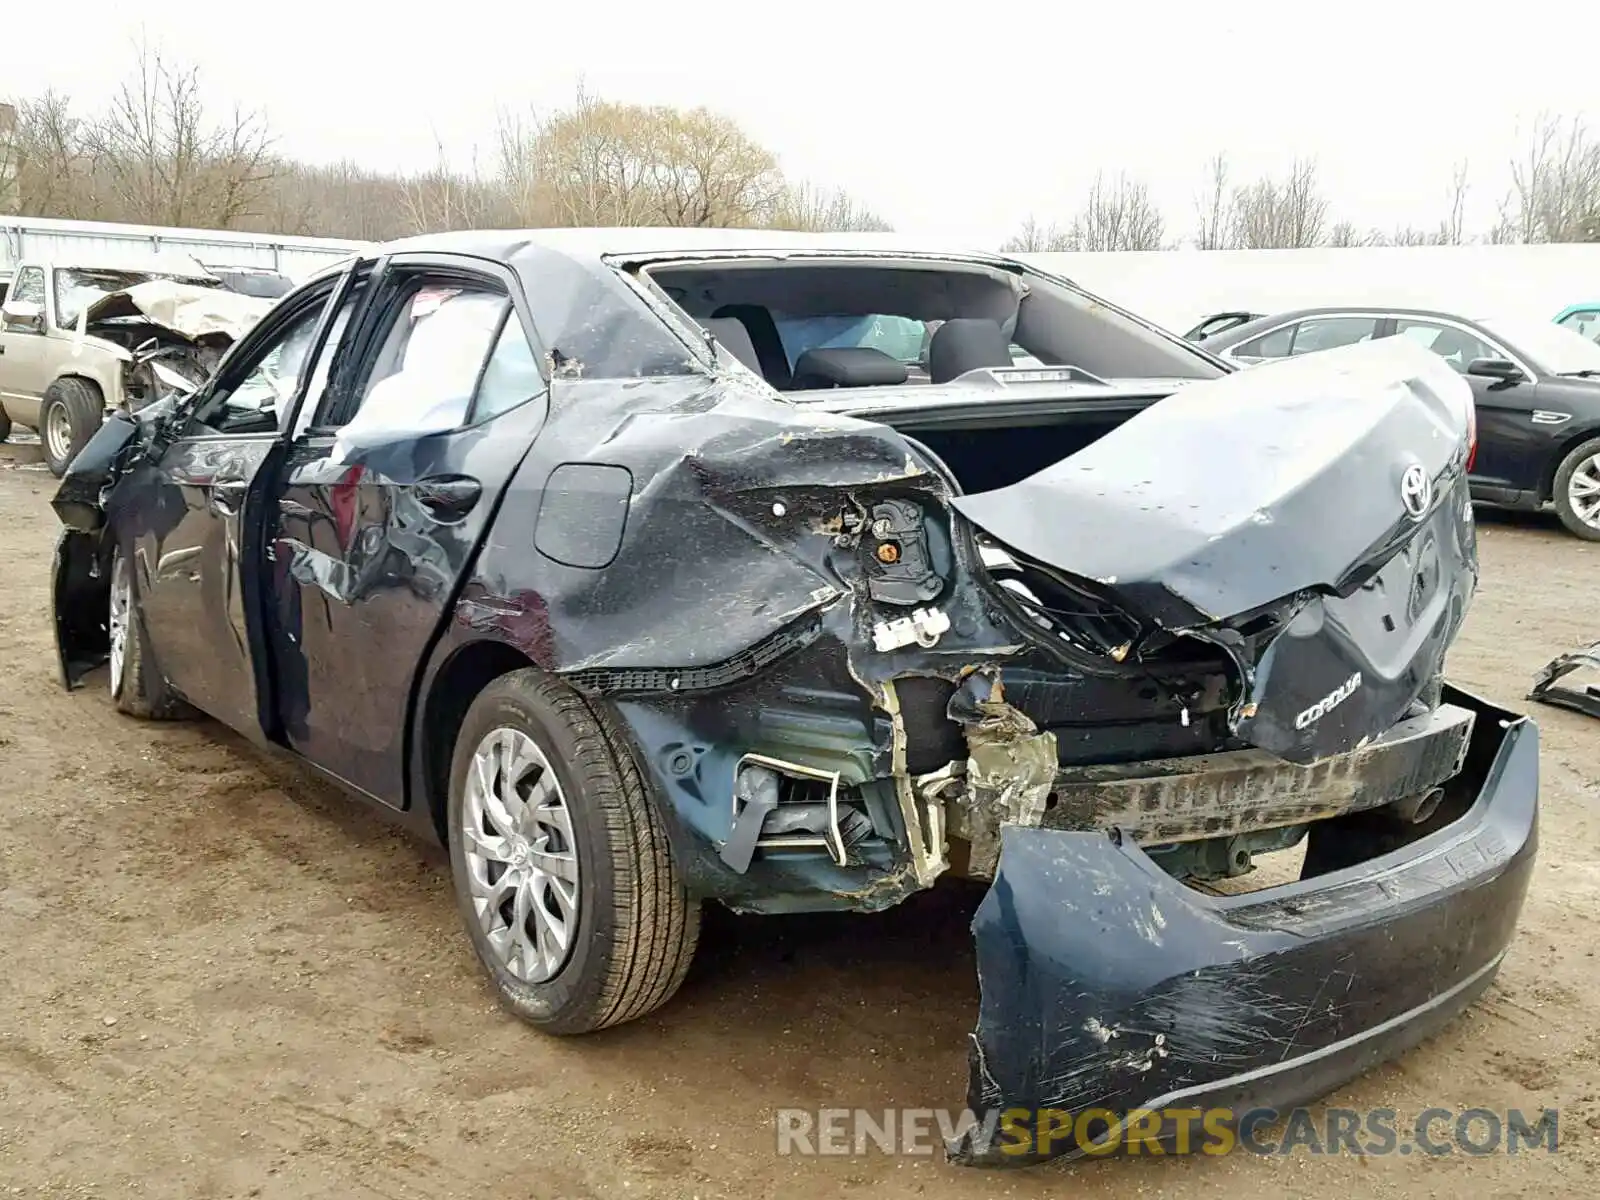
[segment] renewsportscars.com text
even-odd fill
[[[981,1119],[969,1110],[918,1108],[884,1109],[780,1109],[774,1116],[779,1155],[932,1155],[961,1140],[1023,1158],[1078,1153],[1096,1156],[1178,1153],[1221,1155],[1242,1151],[1262,1155],[1483,1155],[1556,1150],[1559,1144],[1557,1109],[1534,1111],[1431,1107],[1407,1115],[1392,1109],[1297,1108],[1285,1113],[1272,1109],[1176,1108],[1115,1113],[1110,1110],[1009,1109],[988,1111]]]

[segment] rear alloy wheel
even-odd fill
[[[530,668],[501,677],[479,695],[464,718],[453,757],[448,814],[450,857],[459,908],[475,951],[507,1007],[528,1022],[557,1035],[584,1033],[633,1019],[656,1009],[674,994],[687,971],[699,933],[699,909],[677,876],[661,821],[628,745],[607,708],[591,704],[560,680]]]
[[[43,395],[39,433],[46,464],[53,475],[60,477],[104,421],[103,398],[98,388],[88,381],[68,376],[51,383]]]
[[[138,615],[128,560],[119,547],[112,552],[107,618],[109,686],[116,708],[125,714],[148,719],[175,719],[190,715],[192,710],[172,693],[152,661]]]
[[[1581,444],[1565,457],[1556,473],[1553,486],[1553,499],[1556,510],[1564,526],[1572,533],[1585,540],[1600,541],[1600,437]]]

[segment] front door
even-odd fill
[[[1562,315],[1558,323],[1591,340],[1600,341],[1600,306],[1591,306],[1570,310]]]
[[[47,296],[44,271],[39,267],[27,267],[19,271],[8,294],[9,300],[28,301],[39,305],[40,319],[37,325],[5,320],[0,333],[0,397],[9,415],[20,424],[37,428],[42,395],[51,380],[52,372],[50,365],[53,356],[48,337]]]
[[[173,687],[196,707],[248,736],[262,737],[262,634],[257,598],[260,594],[260,482],[274,456],[280,457],[288,432],[282,427],[297,398],[324,369],[338,339],[327,336],[334,310],[347,312],[354,299],[355,268],[287,300],[246,337],[198,399],[181,435],[165,447],[150,476],[155,496],[146,495],[118,521],[119,536],[132,555],[141,617],[155,658]]]
[[[514,277],[480,261],[397,254],[374,276],[372,301],[320,407],[290,444],[267,504],[271,644],[285,742],[324,770],[389,805],[404,806],[405,733],[414,682],[506,485],[544,421],[547,390],[524,301]]]
[[[1470,482],[1500,489],[1519,489],[1536,486],[1539,457],[1528,415],[1536,406],[1536,382],[1530,377],[1518,381],[1467,375],[1468,366],[1476,358],[1507,358],[1505,350],[1456,325],[1403,316],[1395,318],[1395,334],[1412,339],[1444,358],[1454,370],[1466,377],[1473,393],[1478,425],[1478,450]]]

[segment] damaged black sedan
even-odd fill
[[[332,269],[283,298],[202,387],[108,422],[62,481],[54,591],[60,667],[69,688],[104,661],[117,707],[143,717],[202,710],[265,745],[283,748],[447,846],[471,944],[506,1004],[545,1031],[579,1034],[644,1015],[671,997],[689,965],[704,900],[751,912],[884,908],[954,873],[993,882],[973,921],[983,1000],[971,1046],[970,1108],[1105,1115],[1100,1138],[1144,1108],[1287,1105],[1311,1098],[1434,1032],[1488,986],[1511,940],[1536,848],[1537,729],[1444,681],[1442,665],[1477,584],[1468,388],[1440,359],[1396,339],[1241,372],[1062,281],[1010,260],[765,232],[576,230],[446,235],[392,244]],[[951,1151],[964,1162],[1016,1163],[1088,1147],[966,1136]],[[1297,878],[1223,895],[1259,854],[1300,851]]]

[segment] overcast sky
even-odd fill
[[[1170,236],[1189,232],[1207,157],[1226,149],[1239,176],[1284,168],[1296,153],[1316,155],[1335,217],[1365,226],[1434,225],[1445,213],[1452,162],[1471,159],[1470,227],[1490,224],[1518,135],[1542,111],[1584,116],[1600,128],[1600,8],[1539,2],[1443,4],[1346,0],[1315,4],[1228,0],[1213,5],[1044,3],[886,4],[816,0],[798,4],[585,2],[570,6],[501,1],[365,4],[276,0],[272,3],[187,7],[188,17],[122,15],[138,7],[79,0],[69,6],[24,3],[7,8],[1,91],[25,95],[53,87],[88,105],[103,101],[126,66],[140,25],[170,52],[199,64],[216,99],[264,109],[284,151],[311,159],[354,158],[378,168],[412,169],[432,162],[436,135],[459,157],[491,137],[496,106],[555,108],[571,98],[579,78],[607,99],[719,108],[777,153],[787,174],[846,187],[902,230],[992,246],[1032,213],[1066,222],[1099,167],[1146,179],[1167,214]]]

